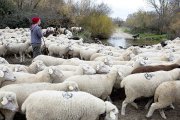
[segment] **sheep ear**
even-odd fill
[[[3,67],[2,71],[7,71],[7,68],[5,67]]]
[[[118,71],[119,76],[123,78],[123,76],[122,72]]]
[[[105,63],[109,61],[108,60],[106,57],[104,60]]]
[[[73,86],[69,86],[69,90],[73,91],[74,90]]]
[[[2,105],[6,105],[8,102],[7,98],[5,97],[3,97],[3,101],[1,103]]]
[[[36,64],[38,68],[40,67],[39,63]]]
[[[100,69],[100,65],[97,65],[96,70],[99,70]]]
[[[144,66],[146,65],[146,62],[144,61],[140,61],[140,64]]]
[[[4,72],[0,70],[0,77],[4,77]]]
[[[16,66],[15,68],[15,72],[18,72],[18,68]]]
[[[51,68],[48,70],[49,74],[53,74],[53,70]]]
[[[116,116],[112,110],[110,113],[110,118],[112,118],[113,120],[117,117]]]

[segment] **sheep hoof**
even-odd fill
[[[170,108],[174,110],[175,108],[171,103]]]
[[[120,113],[122,114],[120,115],[125,116],[125,113],[123,112]]]
[[[152,116],[148,114],[147,113],[146,118],[150,118]]]
[[[167,118],[163,110],[161,110],[163,109],[159,110],[159,112],[161,116],[163,119],[167,119]]]

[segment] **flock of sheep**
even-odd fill
[[[154,96],[154,99],[150,99],[145,108],[149,110],[146,117],[151,117],[156,109],[159,109],[160,114],[165,120],[166,118],[163,108],[169,106],[174,109],[173,103],[180,101],[180,82],[178,81],[180,78],[180,37],[172,41],[171,40],[165,41],[166,47],[159,44],[151,46],[146,46],[142,48],[133,46],[126,49],[117,48],[110,46],[105,46],[101,44],[93,44],[83,43],[83,39],[77,40],[68,39],[72,37],[71,31],[67,31],[66,34],[60,34],[56,36],[51,35],[44,39],[47,47],[49,51],[49,55],[40,55],[33,59],[31,64],[28,66],[17,64],[9,64],[5,58],[8,55],[14,55],[16,59],[18,54],[20,57],[20,62],[24,62],[26,57],[31,57],[32,49],[30,43],[30,34],[29,29],[20,28],[18,29],[11,29],[8,28],[0,30],[0,55],[2,56],[0,59],[0,97],[1,103],[0,107],[1,117],[7,120],[13,120],[15,113],[20,112],[26,115],[26,120],[95,120],[99,119],[110,120],[118,120],[118,114],[125,115],[125,110],[127,105],[130,104],[138,110],[138,107],[134,100],[141,97],[150,97]],[[121,110],[118,109],[114,104],[107,100],[111,94],[113,88],[115,89],[124,88],[126,97],[122,104]],[[50,30],[54,28],[46,28]]]

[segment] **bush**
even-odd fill
[[[114,27],[112,20],[106,15],[92,14],[89,16],[85,16],[80,23],[83,27],[91,33],[91,37],[95,38],[96,37],[102,39],[104,39],[109,38],[113,31]]]

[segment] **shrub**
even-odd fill
[[[88,16],[85,16],[80,23],[83,27],[91,33],[91,37],[95,38],[96,37],[102,39],[104,39],[110,37],[111,33],[112,34],[114,27],[112,20],[106,15],[92,14]]]

